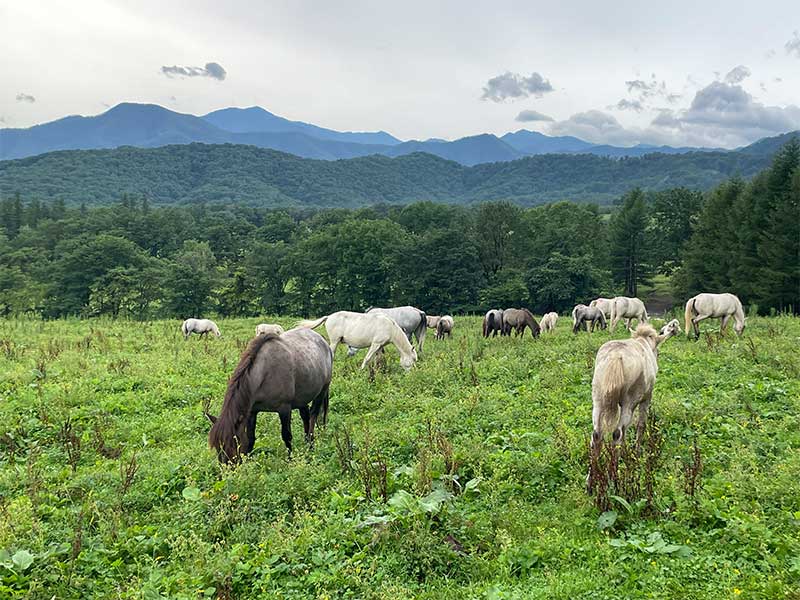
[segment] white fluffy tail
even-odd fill
[[[610,360],[598,383],[597,392],[601,408],[600,422],[601,430],[601,435],[615,430],[619,424],[620,412],[619,397],[625,386],[625,378],[622,357],[616,356]]]
[[[323,324],[327,320],[329,315],[327,315],[315,320],[302,320],[297,323],[296,326],[301,328],[305,328],[314,329],[318,327]]]

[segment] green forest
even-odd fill
[[[698,291],[733,291],[755,312],[797,311],[800,306],[800,143],[793,139],[776,154],[771,164],[749,181],[734,176],[705,193],[680,186],[649,192],[638,188],[619,196],[610,217],[594,204],[563,202],[528,208],[504,200],[472,206],[445,205],[426,201],[397,207],[384,203],[365,208],[277,208],[198,202],[185,206],[157,206],[148,195],[123,193],[112,206],[91,207],[101,192],[89,190],[87,196],[44,202],[36,194],[5,197],[0,204],[0,315],[34,314],[46,317],[107,315],[143,319],[208,315],[245,316],[264,314],[318,315],[341,309],[363,310],[372,305],[414,304],[432,312],[469,313],[497,306],[527,306],[536,312],[569,310],[574,304],[604,294],[640,295],[640,286],[667,280],[677,301]],[[288,181],[304,181],[298,173],[279,170],[274,174]],[[146,179],[144,173],[131,171],[130,178]],[[513,164],[479,167],[513,169]],[[149,150],[125,150],[150,156]],[[100,156],[103,152],[86,152],[85,157]],[[100,164],[86,159],[87,169]]]
[[[563,200],[609,204],[633,188],[658,192],[679,187],[707,190],[733,176],[749,178],[768,166],[775,149],[766,141],[735,152],[692,152],[681,154],[650,154],[643,157],[614,159],[588,154],[545,154],[507,162],[489,163],[468,167],[422,152],[394,158],[377,155],[337,161],[312,160],[254,146],[190,144],[147,149],[128,147],[106,150],[77,150],[53,152],[23,159],[0,162],[0,192],[5,198],[20,193],[23,197],[44,200],[62,199],[67,205],[99,206],[117,202],[122,194],[147,197],[154,205],[193,205],[205,202],[268,207],[359,207],[381,203],[403,204],[419,201],[437,201],[458,204],[505,200],[528,206]]]

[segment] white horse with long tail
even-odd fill
[[[620,444],[624,439],[625,433],[632,420],[634,410],[638,408],[637,443],[640,439],[644,429],[658,369],[658,348],[664,341],[680,333],[679,322],[674,318],[658,332],[650,324],[639,324],[630,339],[609,341],[603,344],[597,352],[592,383],[593,410],[592,415],[593,426],[592,443],[593,447],[600,443],[607,434],[611,433],[614,441]]]
[[[627,329],[631,329],[630,325],[633,319],[638,319],[639,324],[646,323],[649,319],[647,312],[643,303],[640,299],[636,298],[618,296],[614,298],[611,307],[611,320],[610,329],[613,333],[617,324],[621,319],[625,319],[625,325]]]
[[[181,329],[184,339],[188,339],[191,334],[194,333],[198,334],[202,337],[204,337],[209,333],[213,333],[216,337],[220,337],[221,335],[219,328],[214,322],[208,319],[204,319],[188,318],[182,324]]]
[[[687,337],[691,337],[692,331],[696,339],[699,338],[699,322],[709,318],[721,318],[720,333],[724,334],[731,316],[734,320],[734,330],[738,336],[743,333],[746,320],[742,304],[738,297],[730,293],[715,294],[711,293],[701,293],[687,300],[685,307],[685,324]]]
[[[391,342],[396,346],[400,354],[400,365],[407,370],[413,366],[417,359],[417,354],[403,330],[390,318],[380,313],[359,313],[347,311],[339,311],[315,320],[303,320],[298,323],[298,327],[314,329],[324,323],[328,334],[331,349],[334,353],[339,344],[343,343],[352,348],[360,349],[365,348],[370,348],[361,365],[363,369],[378,351]]]

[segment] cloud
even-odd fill
[[[640,100],[634,100],[622,99],[615,105],[608,108],[614,108],[618,110],[630,110],[636,112],[642,112],[645,108]]]
[[[766,59],[770,59],[776,56],[776,52],[774,49],[770,49],[766,51],[764,55]]]
[[[725,75],[724,82],[730,84],[736,84],[741,82],[748,78],[751,74],[750,68],[749,70],[745,65],[740,65],[735,67]]]
[[[739,85],[716,80],[697,92],[688,109],[680,111],[662,111],[650,124],[655,127],[679,132],[692,140],[705,139],[707,144],[712,143],[726,146],[741,145],[763,137],[775,135],[800,128],[800,107],[793,105],[783,107],[775,106],[767,106],[754,100],[752,96]]]
[[[534,110],[523,110],[517,116],[515,120],[519,122],[534,122],[539,121],[548,122],[552,122],[555,120],[553,118],[543,114]]]
[[[549,128],[550,135],[571,135],[595,143],[601,143],[623,145],[631,145],[640,141],[638,132],[624,128],[614,116],[598,110],[590,110],[585,112],[577,113],[565,120],[552,123]]]
[[[647,81],[640,79],[624,81],[629,93],[638,98],[639,103],[645,108],[644,101],[657,98],[662,98],[671,104],[677,102],[682,95],[669,92],[664,81],[657,81],[655,74],[651,74],[651,79]]]
[[[550,82],[537,72],[533,72],[529,77],[524,77],[518,74],[507,72],[490,79],[483,88],[482,100],[490,100],[494,102],[501,102],[509,98],[513,99],[526,98],[532,95],[538,98],[555,90]]]
[[[219,64],[215,62],[208,62],[205,67],[161,66],[161,72],[168,77],[209,77],[221,81],[225,79],[227,74],[226,70]]]
[[[23,102],[32,103],[36,102],[36,98],[34,96],[24,93],[18,93],[15,99],[19,102]]]
[[[785,46],[784,46],[786,53],[790,55],[794,54],[798,58],[800,58],[800,33],[797,31],[793,31],[793,38],[786,42]]]

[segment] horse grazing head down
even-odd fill
[[[255,337],[243,353],[237,366],[229,381],[220,415],[216,418],[206,411],[205,414],[212,424],[209,434],[209,447],[216,450],[220,462],[224,464],[237,463],[241,460],[241,456],[250,452],[255,444],[255,414],[252,410],[252,401],[249,385],[249,373],[259,351],[264,344],[279,335],[272,332]]]

